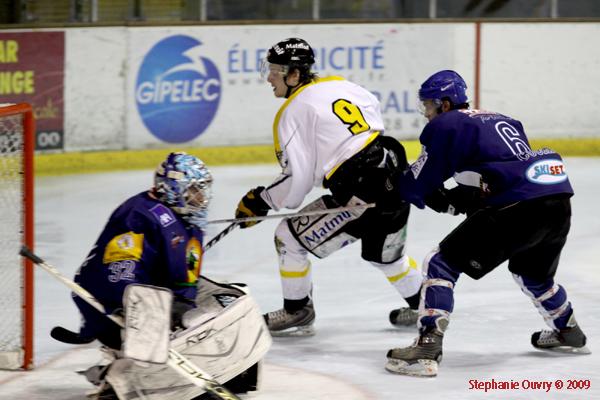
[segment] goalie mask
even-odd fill
[[[211,197],[212,175],[203,162],[198,158],[183,152],[173,152],[159,165],[155,173],[154,184],[154,192],[158,199],[167,205],[187,221],[201,228],[206,225],[207,211]]]

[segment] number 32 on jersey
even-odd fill
[[[346,125],[348,125],[348,130],[354,135],[370,130],[370,126],[366,121],[359,107],[347,100],[343,99],[339,99],[332,103],[332,112]]]

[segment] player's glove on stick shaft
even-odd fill
[[[262,185],[251,190],[242,198],[238,204],[235,215],[236,218],[242,218],[260,216],[266,216],[271,207],[264,201],[260,195],[265,189]],[[242,222],[239,224],[241,228],[247,228],[255,225],[262,221],[250,221]]]
[[[452,215],[467,214],[483,207],[482,198],[482,193],[480,189],[476,187],[464,186],[458,186],[452,189],[440,188],[425,198],[426,205],[436,211],[442,213],[448,213]]]
[[[448,213],[452,215],[457,215],[454,205],[452,205],[450,201],[449,190],[444,188],[440,188],[432,193],[425,197],[425,204],[430,208],[439,213]]]

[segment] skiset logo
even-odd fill
[[[171,143],[182,143],[192,140],[202,134],[213,120],[217,110],[221,95],[221,79],[218,69],[212,61],[202,55],[201,42],[191,37],[183,35],[176,35],[161,40],[147,53],[140,67],[136,83],[135,94],[137,108],[143,122],[149,131],[160,140]]]
[[[567,176],[563,162],[557,159],[547,159],[545,160],[541,160],[530,165],[526,172],[527,179],[531,182],[539,184],[555,184],[563,182],[567,179]]]

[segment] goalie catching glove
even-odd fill
[[[262,216],[266,216],[271,207],[262,199],[261,194],[265,189],[262,185],[251,190],[242,198],[238,204],[235,215],[236,218],[242,218]],[[250,221],[242,222],[239,224],[241,228],[247,228],[255,225],[262,221],[259,220],[255,221]]]

